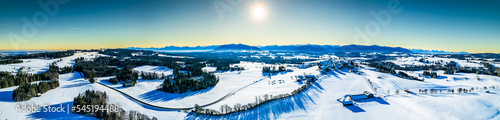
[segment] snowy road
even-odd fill
[[[130,95],[115,88],[109,86],[105,84],[99,82],[95,82],[98,83],[100,85],[104,86],[115,91],[120,93],[130,99],[141,104],[151,107],[156,108],[168,110],[190,110],[195,108],[196,107],[179,108],[175,108],[159,106],[151,104],[148,103],[140,100]],[[232,95],[238,91],[256,83],[261,81],[266,77],[262,78],[256,82],[243,86],[230,92],[221,98],[215,101],[204,105],[200,105],[200,107],[204,107],[212,105],[217,103]]]

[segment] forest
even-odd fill
[[[71,56],[76,52],[73,50],[66,50],[68,51],[63,51],[49,52],[37,53],[31,54],[10,56],[6,56],[0,57],[0,61],[2,59],[10,59],[14,60],[19,59],[25,59],[38,58],[42,58],[53,59],[65,57]]]
[[[92,90],[87,90],[83,93],[80,93],[78,96],[73,99],[73,107],[78,107],[82,108],[81,106],[89,105],[96,106],[106,106],[106,108],[95,111],[85,110],[86,108],[81,109],[72,111],[74,113],[89,116],[95,117],[99,119],[112,120],[157,120],[156,116],[151,118],[146,115],[133,110],[128,112],[124,110],[120,107],[116,105],[112,104],[110,104],[107,102],[109,98],[105,92],[96,91]]]
[[[371,67],[377,68],[377,71],[387,73],[396,74],[395,70],[417,71],[420,70],[444,70],[445,74],[464,73],[471,73],[482,74],[487,75],[500,76],[500,68],[496,68],[490,64],[488,63],[482,63],[484,67],[457,67],[457,63],[455,61],[451,61],[443,65],[436,64],[434,65],[409,66],[402,67],[398,65],[391,62],[390,62],[371,61],[369,65]]]
[[[50,81],[42,81],[38,83],[34,84],[23,84],[19,85],[19,87],[14,90],[13,93],[12,97],[14,101],[24,101],[29,100],[34,97],[39,93],[41,94],[45,93],[50,90],[59,87],[59,81],[57,80],[52,80]]]
[[[176,74],[172,80],[168,77],[165,79],[160,89],[159,90],[170,93],[183,93],[192,91],[196,91],[204,89],[215,86],[219,81],[219,80],[215,75],[207,73],[202,73],[202,75],[194,77],[188,77],[188,75],[183,74],[174,72],[174,74]]]
[[[1,60],[0,58],[0,64],[12,64],[19,63],[23,63],[23,60],[13,59],[7,59]]]
[[[28,84],[32,82],[43,80],[58,80],[59,78],[59,69],[54,62],[49,66],[49,70],[46,71],[38,74],[33,74],[22,71],[26,68],[23,67],[19,68],[15,76],[11,73],[2,71],[1,73],[0,71],[0,88],[4,88],[8,87],[21,85],[26,84]]]

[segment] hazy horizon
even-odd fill
[[[0,37],[0,50],[61,50],[139,47],[192,46],[201,46],[240,43],[254,46],[265,45],[313,44],[324,45],[375,45],[406,48],[410,49],[441,50],[454,52],[487,53],[500,53],[500,41],[500,0],[481,0],[477,1],[467,0],[421,0],[417,1],[405,0],[282,0],[278,1],[260,0],[239,1],[213,0],[200,1],[192,0],[160,0],[138,1],[86,0],[61,0],[57,2],[45,1],[15,0],[2,0],[0,4]]]

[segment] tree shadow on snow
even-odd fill
[[[156,67],[158,68],[149,69],[151,70],[161,72],[173,71],[174,70],[166,67]],[[161,73],[160,72],[160,74],[161,74]]]
[[[342,70],[334,70],[333,72],[337,74],[346,75],[345,71],[346,72],[350,72],[349,71],[345,69],[340,69]]]
[[[289,113],[297,109],[303,110],[307,112],[305,105],[309,102],[316,104],[310,95],[317,96],[317,92],[321,92],[322,88],[314,84],[302,92],[289,97],[276,100],[265,103],[253,108],[246,111],[239,112],[233,113],[226,115],[213,116],[207,115],[202,115],[194,113],[190,113],[183,119],[192,120],[203,120],[222,119],[226,120],[227,119],[231,120],[234,119],[253,120],[259,119],[278,119],[282,114]]]
[[[82,79],[82,77],[78,72],[75,72],[71,73],[65,73],[72,76],[71,77],[63,78],[66,79],[66,81],[71,81],[79,79]],[[66,75],[64,74],[63,74],[61,75]]]
[[[381,99],[377,98],[376,100],[375,98],[375,101],[381,104],[388,105],[390,105],[388,102],[383,99]]]
[[[172,100],[183,99],[183,98],[195,95],[204,93],[209,91],[214,87],[210,87],[208,88],[203,90],[191,92],[182,93],[182,94],[169,93],[158,90],[154,90],[143,94],[139,95],[139,98],[148,101],[168,101]]]
[[[12,99],[13,91],[3,91],[1,92],[0,93],[0,101],[5,102],[16,102]]]
[[[66,85],[60,88],[70,88],[83,86],[91,84],[90,82],[82,82],[73,84],[70,85]]]
[[[46,111],[48,107],[48,106],[45,108],[42,107],[40,112],[32,113],[28,115],[28,119],[56,119],[61,120],[80,119],[97,119],[95,118],[82,115],[74,114],[71,112],[71,108],[68,108],[68,106],[71,107],[73,106],[73,102],[71,101],[72,102],[67,102],[58,104],[50,105],[50,107],[60,107],[60,106],[64,107],[64,112],[62,111],[58,112],[52,111]]]
[[[445,76],[440,76],[435,79],[447,79],[449,77]]]
[[[377,72],[377,69],[375,68],[366,68],[364,69],[372,71]]]
[[[417,94],[411,91],[408,91],[407,94],[416,95],[417,95]]]
[[[339,79],[341,79],[337,73],[333,71],[331,71],[328,73]]]
[[[371,99],[366,99],[358,101],[355,101],[359,103],[370,102],[377,102],[384,105],[390,105],[388,102],[381,98],[369,98]]]

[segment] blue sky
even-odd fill
[[[342,45],[351,44],[397,46],[409,48],[433,49],[451,51],[484,52],[500,53],[500,0],[246,0],[138,0],[69,0],[67,4],[62,4],[65,0],[58,2],[58,12],[51,17],[36,0],[1,0],[0,5],[0,49],[6,50],[21,49],[51,50],[136,47],[160,47],[173,45],[180,46],[189,46],[240,43],[254,45],[320,44]],[[254,9],[258,7],[263,8],[265,17],[259,19],[255,17]],[[36,32],[28,30],[23,18],[27,19],[36,28]],[[355,39],[363,33],[367,39]],[[371,12],[379,13],[381,22]],[[397,8],[399,12],[390,12],[391,8]],[[384,12],[390,14],[390,20],[385,16]],[[36,22],[45,24],[34,24],[33,15]],[[227,12],[217,12],[217,8]],[[52,0],[40,0],[45,3]],[[47,15],[45,20],[43,14]]]

